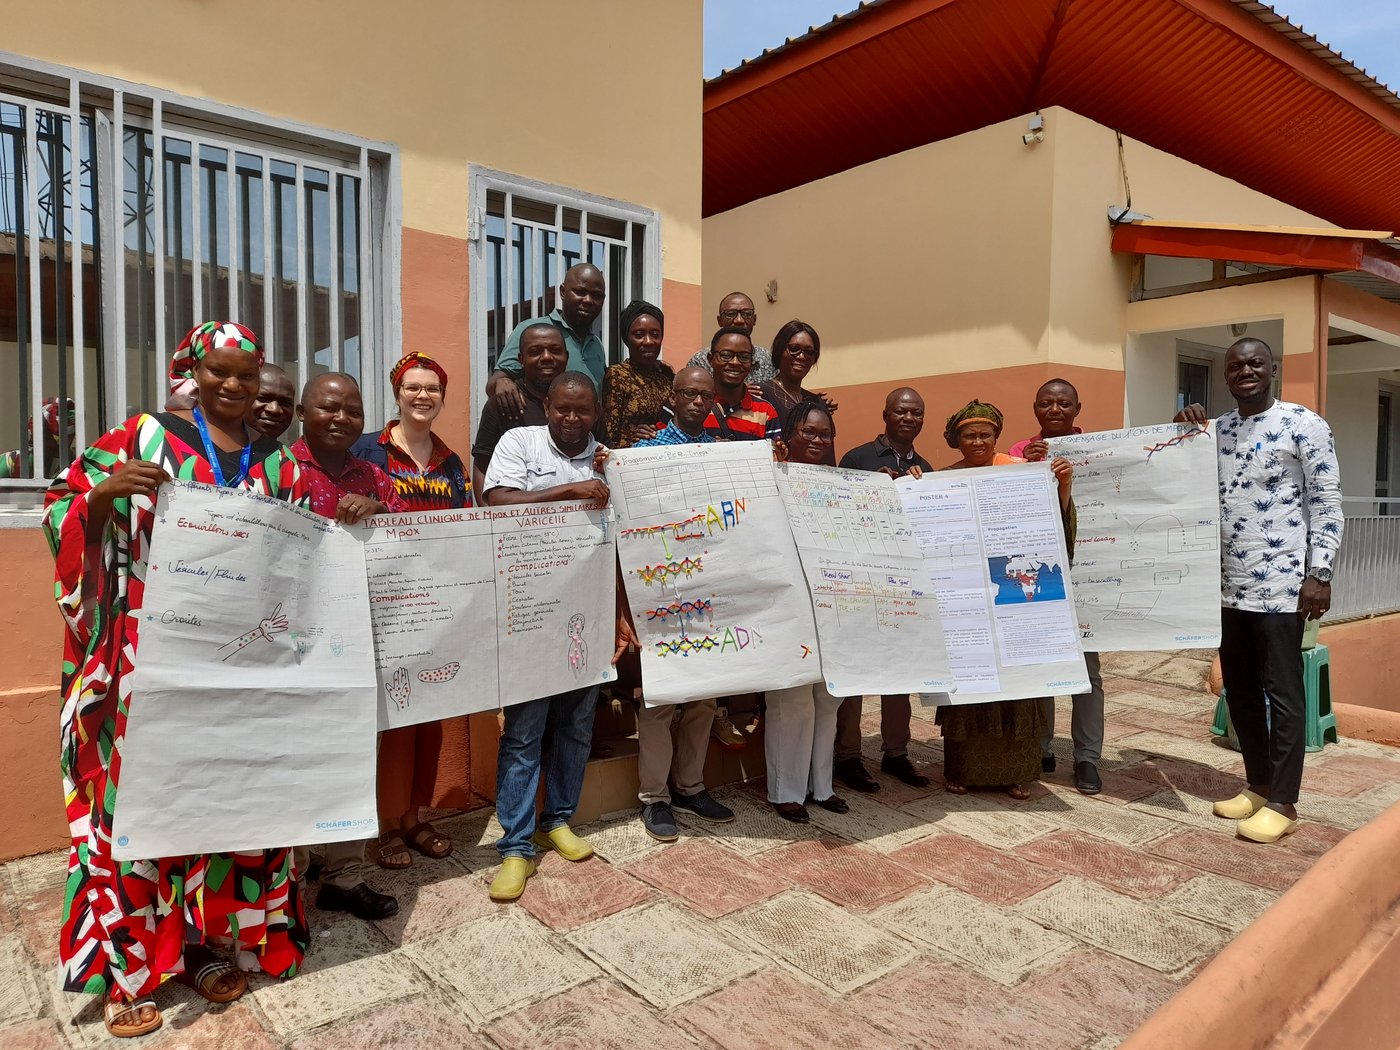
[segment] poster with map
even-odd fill
[[[940,471],[896,483],[916,536],[939,603],[956,692],[928,694],[930,702],[959,704],[1079,693],[1088,689],[1087,671],[1079,641],[1068,555],[1055,481],[1047,463]]]

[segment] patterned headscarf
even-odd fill
[[[190,330],[178,346],[171,361],[169,377],[171,393],[195,395],[194,368],[211,351],[227,348],[236,348],[254,355],[260,368],[266,359],[257,337],[251,329],[232,321],[206,321]]]
[[[440,380],[444,393],[448,383],[448,378],[445,369],[433,359],[419,352],[410,352],[402,357],[392,368],[389,375],[389,379],[396,396],[398,392],[401,380],[405,372],[413,368],[425,368],[435,373]]]
[[[661,309],[645,301],[638,299],[630,302],[622,310],[619,317],[619,330],[624,342],[628,341],[627,337],[631,324],[637,317],[647,315],[655,317],[664,334],[664,316]]]
[[[945,426],[944,436],[950,448],[958,449],[958,434],[962,427],[972,422],[983,422],[991,424],[999,437],[1003,428],[1004,418],[1002,412],[993,405],[975,399],[949,417]]]

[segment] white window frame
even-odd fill
[[[565,208],[580,211],[581,241],[606,239],[586,236],[588,216],[595,215],[631,224],[639,224],[645,228],[642,265],[642,288],[630,288],[630,297],[646,299],[664,310],[662,299],[661,231],[660,218],[654,209],[474,164],[469,167],[468,213],[470,328],[471,408],[474,431],[485,405],[485,385],[488,379],[487,328],[491,306],[489,299],[487,216],[488,192],[524,197],[555,207],[556,228],[562,245],[564,233],[562,218]],[[506,251],[506,287],[511,287],[510,251]],[[509,204],[506,217],[506,243],[511,241]],[[610,300],[624,291],[610,287],[607,291]],[[586,243],[582,254],[587,258]]]
[[[402,351],[402,314],[400,296],[402,207],[400,162],[398,146],[31,58],[0,50],[0,97],[33,111],[36,107],[70,119],[75,155],[70,171],[72,229],[81,229],[76,136],[85,112],[96,122],[97,155],[92,158],[103,249],[99,273],[104,337],[97,351],[108,377],[104,409],[109,426],[123,418],[126,402],[126,271],[124,254],[125,130],[133,125],[153,132],[156,149],[153,208],[161,216],[163,184],[162,136],[187,140],[195,151],[205,145],[227,150],[231,173],[237,152],[262,156],[264,179],[275,160],[295,165],[299,190],[304,166],[329,172],[332,205],[340,173],[360,178],[359,258],[365,260],[360,299],[360,362],[367,419],[383,419],[389,399],[383,376]],[[157,361],[163,366],[183,333],[165,332],[164,281],[154,282]],[[81,250],[73,251],[71,345],[83,347]],[[30,355],[41,364],[44,342],[36,272],[31,272]],[[95,435],[85,433],[83,403],[89,392],[84,368],[76,368],[72,395],[77,404],[75,444],[81,450]],[[308,374],[306,275],[298,283],[299,344],[295,354],[303,376]],[[336,310],[331,309],[330,338],[336,368],[344,362]],[[43,395],[41,369],[36,367],[29,397],[32,416],[37,420]],[[4,479],[0,490],[41,490],[48,484],[43,479]],[[246,319],[250,326],[270,337],[271,295],[264,295],[264,317]],[[234,267],[228,269],[230,312],[237,313],[238,290]],[[27,221],[32,270],[37,270],[37,229]],[[304,266],[305,225],[298,222],[299,265]],[[158,251],[163,244],[163,222],[152,226]],[[332,206],[331,243],[337,245],[340,232]],[[35,154],[31,119],[28,136],[31,173]],[[331,291],[337,290],[339,267],[331,265]],[[201,247],[196,235],[193,261],[197,269]],[[275,359],[288,359],[285,349],[274,347]],[[193,193],[198,224],[199,179]],[[264,264],[271,238],[264,236]],[[200,313],[196,280],[195,313]],[[265,219],[269,194],[263,193]],[[299,212],[305,196],[298,192]]]

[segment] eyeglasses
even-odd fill
[[[753,356],[751,352],[742,352],[727,350],[714,350],[713,355],[717,362],[726,363],[732,361],[748,364],[752,362]]]
[[[756,312],[753,310],[731,309],[732,310],[720,310],[719,315],[720,319],[729,322],[740,320],[744,320],[752,323],[756,321]]]
[[[673,394],[678,401],[694,401],[698,400],[709,401],[713,401],[715,396],[713,391],[700,389],[682,389],[678,390],[673,390]]]
[[[829,442],[833,440],[832,435],[827,431],[820,431],[805,427],[800,427],[795,430],[796,436],[800,437],[804,440],[810,443],[826,441],[824,442]]]
[[[816,360],[820,353],[813,347],[788,345],[784,352],[795,357],[806,357]]]
[[[430,396],[441,396],[443,392],[441,385],[402,384],[399,389],[401,394],[406,394],[411,397],[415,397],[421,394],[426,394]]]

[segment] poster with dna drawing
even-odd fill
[[[617,520],[618,557],[634,624],[640,641],[644,696],[649,704],[675,703],[741,692],[787,688],[820,680],[822,672],[812,607],[773,469],[771,445],[764,441],[616,450],[608,459],[606,475]]]

